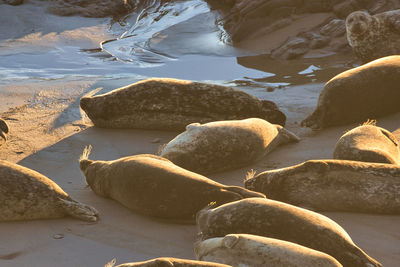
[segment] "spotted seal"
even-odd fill
[[[326,83],[319,97],[317,107],[313,113],[300,123],[301,125],[315,129],[325,128],[331,126],[341,125],[356,122],[362,123],[368,119],[376,119],[377,117],[393,113],[400,111],[399,98],[400,100],[400,56],[388,56],[346,71],[336,76]]]
[[[365,124],[349,131],[342,136],[339,139],[335,146],[333,156],[336,159],[340,159],[380,163],[399,164],[400,162],[400,150],[399,143],[395,136],[384,128],[369,124]]]
[[[178,222],[194,222],[195,214],[211,202],[220,204],[248,197],[266,197],[262,194],[235,186],[226,186],[193,172],[186,170],[159,156],[145,154],[130,156],[111,161],[94,161],[87,159],[90,151],[86,150],[80,160],[80,168],[84,174],[87,182],[94,192],[100,196],[113,199],[132,210],[145,215]]]
[[[0,119],[0,137],[2,140],[2,141],[0,140],[0,145],[6,141],[7,139],[7,135],[9,131],[9,127],[7,123],[2,119]]]
[[[115,267],[229,267],[229,265],[222,264],[218,263],[202,261],[191,260],[175,258],[165,257],[160,257],[162,258],[158,258],[146,261],[138,262],[124,263],[119,265]],[[104,267],[114,267],[114,265],[115,265],[115,258],[114,260],[105,265]]]
[[[327,217],[317,213],[281,202],[268,199],[256,198],[249,198],[236,201],[222,205],[216,208],[209,207],[200,211],[197,215],[197,224],[201,240],[217,237],[222,237],[228,234],[250,234],[273,238],[295,243],[309,248],[323,252],[333,257],[337,260],[344,266],[358,267],[365,266],[383,266],[368,255],[362,250],[354,244],[350,237],[344,229],[332,220]]]
[[[245,181],[245,187],[266,194],[271,199],[282,201],[314,210],[321,211],[339,211],[373,213],[390,214],[400,214],[400,166],[391,164],[371,163],[343,160],[310,160],[294,166],[273,170],[263,172]]]
[[[230,234],[223,237],[212,238],[195,243],[195,253],[198,260],[205,260],[227,264],[234,266],[273,266],[277,267],[298,266],[304,266],[337,267],[342,266],[336,259],[326,254],[294,243],[276,239],[246,234]]]
[[[177,165],[189,170],[203,174],[222,171],[241,167],[251,163],[261,158],[266,154],[274,149],[279,145],[291,142],[298,142],[300,139],[294,134],[279,125],[273,124],[261,119],[255,118],[249,118],[251,119],[239,120],[210,122],[205,124],[195,123],[191,124],[186,127],[186,131],[177,136],[162,149],[160,155],[172,161]]]
[[[346,19],[346,27],[347,37],[349,44],[352,48],[356,56],[361,59],[363,63],[376,59],[387,56],[400,54],[400,9],[397,9],[377,14],[372,16],[367,11],[355,11],[348,15]]]
[[[0,221],[32,220],[37,219],[47,219],[60,218],[68,215],[83,220],[92,222],[97,221],[98,213],[94,208],[78,202],[74,200],[58,186],[55,182],[43,175],[31,169],[12,163],[5,161],[0,161]]]
[[[265,100],[261,100],[246,93],[233,88],[217,85],[175,79],[161,78],[155,78],[140,81],[105,94],[81,98],[80,105],[92,121],[95,126],[109,128],[133,128],[167,130],[184,130],[187,124],[196,122],[205,123],[210,121],[240,119],[259,117],[267,120],[272,123],[284,125],[286,118],[273,102]]]

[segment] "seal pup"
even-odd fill
[[[337,267],[342,266],[336,259],[329,255],[294,243],[276,239],[246,234],[230,234],[223,237],[213,238],[197,242],[194,249],[197,259],[201,260],[205,260],[227,264],[234,266],[247,266],[258,267],[269,266],[282,267],[309,266],[332,267]]]
[[[177,136],[162,149],[160,156],[168,159],[177,165],[186,169],[199,173],[205,174],[227,170],[242,167],[260,159],[279,145],[291,142],[298,142],[300,139],[294,134],[279,125],[273,124],[261,119],[255,118],[250,119],[240,120],[210,122],[205,124],[195,123],[191,124],[186,127],[186,131]]]
[[[337,211],[370,213],[389,214],[400,214],[400,166],[391,164],[371,163],[343,160],[310,160],[294,166],[273,170],[263,172],[245,181],[246,188],[267,194],[269,198],[289,203],[295,205],[318,211]]]
[[[314,129],[319,129],[331,126],[342,125],[354,122],[361,122],[381,116],[393,113],[400,111],[399,98],[400,100],[400,55],[385,57],[346,71],[336,76],[327,82],[320,94],[317,107],[313,113],[301,122],[301,126],[305,126]]]
[[[350,237],[344,229],[334,221],[323,215],[284,203],[268,199],[256,198],[249,198],[224,204],[216,208],[208,207],[200,211],[197,215],[197,224],[201,240],[217,237],[222,237],[228,234],[250,234],[273,238],[295,243],[309,248],[323,252],[333,257],[337,260],[344,266],[358,267],[365,266],[382,266],[354,244]]]
[[[375,126],[376,125],[368,123],[355,128],[342,135],[335,146],[333,155],[334,159],[339,159],[359,161],[395,164],[400,164],[400,150],[399,143],[395,136],[390,132],[383,128]]]
[[[80,168],[85,176],[88,184],[97,195],[115,200],[128,208],[141,214],[177,222],[194,222],[195,214],[211,202],[221,204],[248,197],[265,197],[263,194],[235,186],[226,186],[193,172],[184,169],[161,157],[147,154],[130,156],[111,161],[93,161],[88,159],[90,150],[86,149],[80,160]]]
[[[61,218],[68,215],[83,220],[93,222],[97,221],[98,217],[98,212],[94,208],[76,201],[70,197],[54,182],[45,176],[31,169],[12,163],[0,160],[0,221],[32,220],[37,219],[46,219]]]
[[[400,54],[400,9],[397,9],[377,14],[372,16],[366,11],[355,11],[348,15],[346,19],[346,25],[347,39],[349,44],[352,48],[356,56],[364,63],[383,57],[387,56]]]
[[[80,107],[84,110],[95,126],[107,128],[133,128],[183,131],[187,125],[194,122],[206,123],[211,121],[239,119],[258,117],[265,119],[273,123],[284,125],[287,117],[279,110],[275,103],[265,100],[261,100],[246,93],[233,88],[218,85],[164,78],[154,78],[141,81],[115,90],[105,94],[89,97],[82,97],[80,101]]]
[[[9,127],[7,123],[2,119],[0,119],[0,138],[4,139],[3,140],[2,142],[0,139],[0,145],[4,143],[7,139],[7,135],[9,131]]]
[[[175,258],[166,257],[158,258],[146,261],[138,262],[134,262],[121,264],[115,267],[228,267],[231,265],[227,265],[218,263],[202,261],[191,260]],[[114,267],[115,263],[115,259],[105,265],[104,267]]]

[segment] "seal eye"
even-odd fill
[[[350,23],[352,23],[354,19],[352,18],[351,18],[347,21]]]

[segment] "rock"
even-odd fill
[[[343,35],[346,33],[346,29],[345,22],[346,21],[338,19],[334,19],[320,29],[320,33],[325,36],[336,37],[338,37]]]
[[[289,40],[288,41],[278,48],[273,50],[271,56],[274,58],[287,59],[285,60],[292,59],[293,59],[302,55],[308,52],[309,48],[309,42],[307,39],[299,37],[294,37],[296,38],[289,38]]]

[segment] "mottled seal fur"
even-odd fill
[[[371,16],[368,12],[362,11],[356,11],[348,15],[346,19],[346,25],[347,37],[349,44],[352,48],[356,56],[361,59],[363,63],[376,59],[387,56],[400,54],[400,9],[385,12]]]
[[[4,143],[7,139],[7,135],[9,131],[9,127],[7,123],[2,119],[0,119],[0,145]]]
[[[54,182],[45,176],[31,169],[12,163],[0,160],[0,221],[30,220],[37,219],[47,219],[60,218],[68,215],[79,219],[92,222],[97,221],[98,213],[94,208],[78,202],[72,199]]]
[[[400,164],[400,150],[399,143],[395,136],[385,129],[372,125],[362,125],[351,130],[341,136],[335,146],[333,156],[336,159],[354,160],[357,161],[372,162],[394,164]]]
[[[314,112],[301,123],[301,125],[315,129],[325,128],[330,126],[341,125],[356,122],[362,123],[364,121],[400,111],[399,98],[400,100],[400,56],[385,57],[346,71],[336,76],[326,83],[319,97],[318,104]]]
[[[95,126],[109,128],[133,128],[167,130],[184,130],[187,124],[196,122],[205,123],[210,121],[240,119],[255,117],[263,118],[272,123],[284,125],[286,118],[273,102],[265,100],[261,100],[246,93],[229,87],[174,79],[161,78],[143,80],[105,94],[89,97],[81,97],[80,106],[84,110]]]
[[[80,161],[80,167],[86,178],[87,183],[97,195],[108,198],[114,199],[126,207],[132,210],[145,215],[166,219],[177,222],[194,222],[195,214],[211,202],[215,202],[220,204],[248,197],[266,197],[262,194],[250,191],[241,187],[233,186],[226,186],[193,172],[186,170],[175,165],[168,160],[158,156],[145,154],[126,157],[111,161],[94,161],[87,159],[87,153]]]
[[[313,249],[323,252],[333,257],[337,260],[344,266],[358,267],[359,266],[380,266],[382,265],[367,255],[367,254],[354,244],[350,237],[344,229],[332,220],[327,217],[320,214],[284,203],[268,199],[256,198],[249,198],[225,204],[215,208],[209,207],[200,211],[197,216],[197,223],[201,239],[203,240],[215,237],[222,237],[228,234],[237,234],[241,233],[257,235],[292,242]]]
[[[163,258],[158,258],[146,261],[138,262],[134,262],[121,264],[115,267],[228,267],[229,265],[211,262],[199,261],[183,259],[174,258],[166,257],[161,257]],[[115,264],[115,260],[114,260],[104,266],[105,267],[114,267]]]
[[[309,266],[332,267],[342,266],[338,261],[331,256],[316,250],[311,249],[294,243],[276,239],[246,234],[230,234],[223,237],[213,238],[195,243],[195,253],[198,260],[205,260],[227,264],[234,266],[244,266],[261,267],[265,266],[284,267]]]
[[[300,164],[285,168],[263,172],[245,181],[245,187],[257,191],[267,194],[269,198],[285,202],[319,211],[339,211],[372,213],[395,214],[400,214],[400,166],[391,164],[371,163],[342,160],[310,160]]]
[[[176,164],[186,169],[203,174],[217,172],[241,167],[260,159],[281,144],[292,142],[298,142],[300,139],[295,135],[281,126],[280,125],[272,124],[264,120],[256,118],[228,121],[220,121],[203,124],[195,123],[191,124],[186,127],[186,131],[177,136],[162,149],[160,155],[170,160]]]

